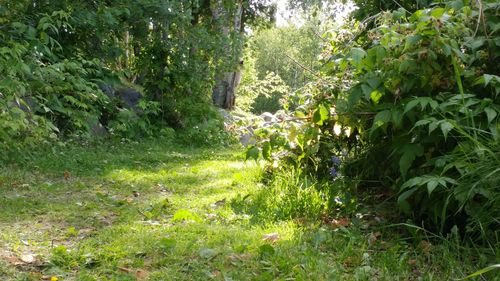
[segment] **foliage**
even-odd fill
[[[239,91],[242,101],[240,101],[239,108],[248,110],[255,114],[260,114],[264,112],[275,112],[283,108],[281,99],[288,93],[290,92],[290,88],[285,83],[279,76],[271,72],[269,72],[264,79],[258,80],[251,84],[243,84]]]
[[[262,170],[260,166],[243,160],[239,147],[220,150],[186,147],[155,139],[137,142],[118,142],[113,140],[95,144],[67,143],[34,152],[36,157],[22,164],[0,165],[0,220],[2,227],[0,238],[0,275],[5,280],[38,280],[56,277],[60,280],[207,280],[223,276],[237,280],[257,279],[262,281],[292,278],[299,280],[412,280],[417,269],[422,278],[428,280],[441,280],[464,277],[490,264],[482,247],[478,249],[455,243],[455,238],[444,242],[422,235],[423,243],[417,244],[406,238],[404,228],[395,228],[385,223],[379,224],[369,214],[360,219],[352,218],[352,225],[337,227],[328,223],[321,225],[300,217],[300,210],[311,216],[308,203],[322,204],[321,200],[286,182],[291,178],[283,178],[283,191],[298,191],[297,196],[289,199],[282,194],[275,206],[267,195],[275,192],[260,184]],[[232,206],[233,199],[246,197],[247,204],[256,198],[263,198],[267,203],[260,208],[246,209],[243,213]],[[256,215],[275,213],[278,220],[252,220]],[[295,208],[298,218],[288,219],[288,211],[296,207],[285,202],[303,202]],[[30,252],[33,263],[25,263],[17,258]],[[489,280],[499,280],[492,271],[483,275]],[[64,170],[69,179],[63,179]]]
[[[107,100],[91,80],[101,78],[105,73],[99,62],[95,60],[76,59],[72,60],[53,60],[60,48],[60,44],[51,37],[51,33],[57,33],[59,29],[67,25],[67,15],[62,12],[55,12],[50,15],[42,16],[35,27],[18,22],[14,22],[5,26],[7,30],[0,30],[0,40],[5,45],[1,48],[0,65],[0,94],[2,98],[0,105],[0,111],[3,117],[0,122],[3,129],[0,138],[2,149],[19,147],[27,143],[34,143],[54,133],[65,132],[75,129],[87,129],[88,119],[97,114]]]
[[[376,21],[376,26],[354,42],[345,36],[345,41],[333,41],[330,48],[331,56],[327,57],[324,66],[324,78],[297,97],[290,116],[279,124],[258,130],[256,137],[260,139],[259,148],[251,147],[253,157],[260,155],[275,163],[281,159],[319,177],[326,177],[332,165],[328,162],[332,155],[340,156],[345,163],[343,175],[365,182],[376,182],[400,195],[398,201],[403,210],[428,226],[443,232],[457,225],[474,238],[482,232],[481,239],[494,238],[498,228],[498,220],[490,218],[498,214],[498,190],[495,184],[498,180],[498,122],[500,82],[498,65],[491,63],[499,57],[497,2],[484,2],[483,7],[467,6],[458,0],[408,15],[403,9],[381,14]],[[485,168],[488,161],[494,168]],[[469,228],[463,228],[466,220]]]
[[[264,79],[268,72],[272,72],[281,77],[288,86],[294,90],[299,88],[306,84],[310,80],[313,75],[302,67],[306,67],[311,71],[318,71],[320,64],[317,58],[321,51],[321,47],[322,41],[319,34],[323,33],[322,26],[318,27],[312,19],[300,27],[292,25],[284,27],[277,27],[260,31],[253,35],[247,45],[249,55],[255,60],[254,65],[258,79]]]
[[[284,94],[302,87],[314,76],[310,71],[314,72],[318,70],[320,65],[317,58],[321,51],[321,39],[318,34],[322,33],[322,27],[317,27],[311,20],[299,28],[293,25],[283,27],[276,27],[264,30],[258,30],[249,37],[245,50],[243,78],[238,93],[237,105],[239,109],[250,111],[256,114],[264,112],[275,112],[282,108],[280,101]]]
[[[267,184],[262,191],[252,196],[244,197],[240,196],[233,199],[232,204],[233,208],[239,212],[246,213],[250,212],[255,215],[251,218],[256,221],[275,221],[293,219],[301,219],[314,221],[319,219],[325,212],[329,201],[328,194],[324,188],[320,188],[321,183],[313,179],[305,180],[297,175],[297,171],[290,170],[285,173],[275,174],[269,174],[265,181]]]
[[[2,134],[0,140],[2,148],[14,148],[47,140],[48,136],[89,135],[100,126],[112,136],[125,137],[147,137],[160,132],[165,126],[181,130],[190,130],[199,125],[209,128],[197,132],[208,134],[197,138],[211,141],[213,134],[221,135],[222,121],[212,108],[210,96],[216,69],[223,67],[232,67],[222,56],[224,47],[230,44],[241,44],[240,36],[224,36],[213,24],[210,1],[161,1],[157,0],[125,1],[120,0],[104,1],[5,1],[0,4],[0,94],[2,98],[0,109]],[[142,89],[142,100],[133,108],[125,107],[115,101],[110,93],[103,94],[102,87]],[[255,3],[251,1],[244,1],[245,22],[250,23],[262,20],[273,10],[270,3]],[[222,8],[232,12],[236,3],[225,1]]]

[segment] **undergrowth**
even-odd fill
[[[0,166],[0,277],[4,280],[35,280],[55,278],[62,280],[380,280],[444,280],[463,277],[489,264],[494,259],[489,252],[463,245],[455,236],[443,237],[429,233],[413,225],[390,225],[391,208],[358,207],[350,210],[337,204],[338,216],[325,216],[325,186],[312,181],[306,184],[291,173],[267,178],[260,164],[244,160],[238,147],[229,149],[185,147],[161,140],[144,140],[140,142],[107,142],[92,144],[68,144],[33,153],[30,161]],[[495,280],[490,271],[485,277]],[[335,202],[343,202],[340,196]]]

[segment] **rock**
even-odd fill
[[[87,125],[89,129],[89,132],[92,136],[97,137],[105,137],[109,134],[108,133],[107,129],[103,126],[99,120],[93,118],[89,118],[87,121]]]
[[[260,115],[260,116],[264,121],[269,122],[274,122],[276,118],[275,117],[272,113],[266,112],[265,112]]]
[[[21,98],[14,101],[10,101],[8,104],[8,107],[12,108],[16,107],[20,109],[25,113],[32,113],[36,112],[37,108],[39,108],[38,103],[35,98],[29,95],[22,97]]]
[[[138,111],[139,109],[138,107],[140,99],[142,98],[142,94],[135,89],[133,88],[122,88],[115,91],[115,95],[126,107],[130,109],[135,109],[133,110]]]
[[[253,140],[253,133],[249,132],[242,134],[239,139],[241,144],[246,147],[250,145],[254,145],[256,142],[254,138]]]
[[[107,84],[99,84],[99,87],[103,93],[107,96],[112,100],[121,104],[125,107],[133,110],[137,112],[141,111],[138,106],[139,102],[143,95],[137,90],[133,88],[129,87],[115,87],[111,85]]]
[[[101,84],[98,85],[101,91],[107,96],[112,99],[115,98],[115,92],[114,88],[110,85],[101,83]]]

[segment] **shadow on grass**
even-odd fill
[[[32,161],[23,165],[11,165],[0,169],[0,260],[6,260],[5,252],[19,256],[26,253],[36,253],[45,266],[39,269],[40,276],[57,275],[63,280],[135,280],[138,269],[146,271],[150,280],[292,280],[369,280],[375,278],[394,277],[400,280],[409,280],[413,268],[406,262],[412,257],[399,245],[381,251],[370,246],[364,234],[354,229],[334,232],[322,228],[317,224],[297,224],[289,219],[296,216],[313,217],[310,211],[321,212],[321,197],[297,188],[294,184],[269,187],[257,187],[261,174],[257,164],[244,162],[238,151],[203,148],[175,148],[168,144],[154,141],[134,144],[104,144],[97,146],[57,148],[47,154],[40,154]],[[0,276],[4,274],[6,280],[39,280],[29,278],[30,272],[8,264],[4,266],[0,262]],[[188,210],[196,220],[174,218],[178,210]],[[417,261],[424,268],[426,260],[424,256]],[[268,234],[278,234],[277,239],[266,239]],[[450,263],[446,270],[460,267]],[[438,276],[454,273],[448,271]]]

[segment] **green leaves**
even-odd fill
[[[262,144],[262,155],[265,160],[271,160],[271,143],[268,141],[267,141]]]
[[[422,38],[422,36],[420,35],[410,35],[412,36],[408,36],[406,39],[404,50],[406,51],[412,48],[415,48],[417,44]]]
[[[450,185],[456,185],[457,181],[451,178],[447,177],[431,175],[427,175],[420,177],[415,177],[408,180],[401,186],[400,191],[401,192],[398,198],[398,204],[405,213],[410,214],[411,212],[411,208],[407,200],[421,188],[425,188],[429,197],[439,186],[446,188]]]
[[[313,122],[320,126],[324,124],[324,122],[328,120],[329,118],[329,110],[325,105],[321,104],[319,104],[313,114]]]
[[[367,55],[366,51],[360,48],[352,48],[350,52],[350,56],[355,65],[360,65],[362,61],[366,56]]]
[[[199,255],[201,258],[209,260],[214,258],[218,253],[218,252],[213,249],[209,248],[203,248],[199,250]]]
[[[200,222],[201,220],[201,218],[197,215],[194,213],[190,211],[185,209],[180,209],[182,210],[179,210],[173,215],[172,220],[174,222],[178,222],[191,221]]]
[[[376,90],[372,92],[371,91],[370,98],[375,104],[379,104],[378,103],[383,95],[383,93],[377,90]]]
[[[379,112],[375,115],[372,128],[377,128],[382,126],[388,123],[391,119],[391,111],[389,110],[384,110]]]
[[[399,165],[401,174],[404,176],[406,176],[408,169],[409,169],[416,158],[422,156],[424,151],[423,147],[419,144],[407,144],[400,148],[400,152],[402,155],[399,161]]]
[[[486,112],[488,123],[490,123],[495,119],[497,115],[497,111],[496,111],[492,108],[490,107],[488,107],[484,109],[485,114]]]
[[[245,160],[253,159],[254,160],[258,160],[260,152],[258,148],[254,146],[250,146],[247,150],[245,156]]]
[[[421,126],[428,125],[429,130],[428,131],[429,136],[435,129],[439,127],[440,128],[445,140],[446,140],[449,132],[454,129],[454,125],[447,120],[437,120],[436,118],[432,117],[431,118],[425,119],[420,120],[416,122],[412,130],[416,128]]]
[[[420,108],[422,111],[425,110],[429,105],[431,109],[435,110],[438,106],[438,102],[429,97],[416,97],[406,104],[404,112],[405,113],[413,109],[418,105],[420,105]]]
[[[415,187],[425,187],[427,191],[429,196],[430,196],[437,187],[440,186],[447,188],[449,184],[453,185],[457,185],[457,181],[451,178],[447,177],[431,175],[424,175],[426,176],[416,177],[412,178],[405,182],[401,187],[401,192],[408,189],[412,190]],[[404,192],[400,197],[404,194]],[[407,196],[407,192],[405,196]]]
[[[301,112],[309,113],[310,120],[295,123],[286,134],[277,130],[276,135],[283,134],[290,137],[288,144],[280,147],[284,155],[291,155],[291,163],[313,175],[323,178],[328,174],[327,155],[340,151],[348,151],[352,176],[361,180],[378,180],[389,186],[401,186],[398,203],[408,214],[412,211],[422,219],[432,218],[427,223],[443,226],[450,215],[476,204],[471,198],[477,196],[487,197],[488,191],[477,183],[477,178],[463,189],[455,179],[460,174],[460,181],[467,176],[474,161],[472,152],[480,149],[483,160],[488,147],[497,145],[499,136],[498,129],[500,78],[496,75],[498,66],[490,61],[500,55],[493,45],[498,45],[493,36],[500,28],[497,23],[485,18],[488,23],[484,25],[493,37],[487,38],[477,32],[476,27],[470,19],[479,16],[479,11],[469,12],[476,7],[463,7],[462,2],[459,9],[451,9],[455,4],[437,5],[417,11],[408,18],[403,10],[392,11],[392,16],[381,16],[378,25],[347,45],[336,41],[331,44],[334,50],[328,55],[328,70],[320,82],[305,91],[297,104]],[[260,145],[263,156],[268,158],[270,149],[266,139]],[[345,135],[340,131],[350,128],[354,133]],[[463,190],[460,198],[455,194],[457,189]],[[497,13],[490,10],[489,17]],[[281,152],[272,151],[276,156]]]

